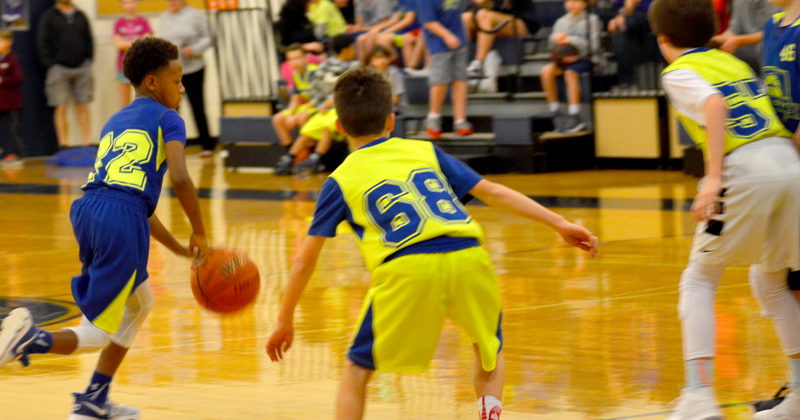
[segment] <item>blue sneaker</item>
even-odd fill
[[[140,420],[140,411],[134,408],[115,404],[108,399],[101,407],[94,403],[86,394],[80,393],[73,393],[75,400],[72,413],[67,420]]]
[[[34,325],[30,311],[26,308],[17,308],[10,312],[10,314],[2,321],[0,335],[0,367],[18,359],[25,368],[30,364],[27,349],[34,340],[39,330]]]

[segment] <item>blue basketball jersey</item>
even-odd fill
[[[112,116],[102,130],[100,143],[94,171],[89,176],[87,184],[82,187],[85,191],[101,188],[108,188],[123,191],[142,199],[147,207],[149,218],[155,210],[161,191],[164,174],[167,169],[165,143],[171,141],[187,142],[184,122],[177,112],[149,98],[137,98],[131,104]]]
[[[765,25],[764,38],[764,76],[770,98],[777,113],[786,128],[793,133],[797,130],[800,120],[800,67],[800,63],[796,56],[796,45],[800,36],[800,19],[786,26],[779,26],[785,14],[783,12],[774,15]]]

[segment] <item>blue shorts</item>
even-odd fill
[[[573,71],[577,73],[586,73],[591,71],[592,67],[592,62],[586,59],[582,59],[578,61],[567,66],[563,71]]]
[[[124,308],[130,294],[148,278],[147,266],[149,253],[150,231],[146,206],[143,200],[125,192],[106,188],[86,191],[83,197],[74,201],[70,213],[74,234],[79,246],[79,257],[83,265],[81,274],[72,278],[72,292],[76,303],[86,317],[97,327],[111,334],[117,331],[120,325]]]

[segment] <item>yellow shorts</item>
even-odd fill
[[[300,130],[300,135],[308,137],[315,140],[321,140],[325,128],[331,131],[334,140],[342,140],[345,138],[339,134],[336,127],[336,122],[338,119],[338,114],[334,108],[325,113],[318,113],[311,117],[308,121]]]
[[[296,115],[302,112],[305,112],[309,114],[313,114],[317,112],[316,108],[309,103],[299,105],[292,114],[288,108],[280,112],[281,115],[287,116],[291,116]]]
[[[393,43],[396,48],[402,48],[404,44],[403,38],[404,40],[404,35],[399,35],[395,34],[397,35],[393,35]]]
[[[479,246],[447,253],[405,255],[380,265],[372,273],[372,284],[361,311],[360,320],[353,343],[347,357],[357,365],[368,369],[396,373],[420,373],[426,371],[434,355],[445,319],[449,319],[464,330],[471,342],[478,346],[483,370],[490,371],[496,368],[497,356],[502,347],[502,308],[498,284],[486,251]]]

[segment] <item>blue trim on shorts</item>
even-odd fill
[[[501,311],[498,322],[496,335],[500,342],[500,346],[498,350],[498,354],[502,351],[504,342],[503,340],[502,325],[502,321],[503,315]]]
[[[573,71],[577,73],[586,73],[590,72],[592,68],[592,62],[586,59],[583,59],[571,64],[564,69],[564,71]]]
[[[348,353],[348,358],[356,365],[363,368],[376,371],[373,354],[373,349],[375,340],[372,326],[373,324],[373,304],[371,302]]]
[[[419,254],[429,254],[453,252],[479,246],[478,239],[469,237],[461,238],[445,236],[442,236],[420,242],[399,250],[385,258],[383,263],[386,263],[397,258],[408,255]]]

